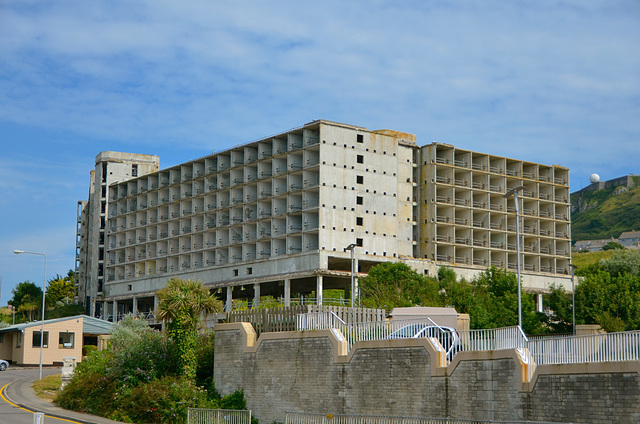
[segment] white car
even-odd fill
[[[437,339],[445,350],[448,359],[450,362],[457,352],[461,351],[462,347],[459,336],[456,330],[449,327],[429,325],[419,324],[409,324],[391,333],[387,338],[388,339],[410,338],[433,337]]]
[[[0,371],[4,371],[8,368],[9,364],[8,361],[0,359]]]

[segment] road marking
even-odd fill
[[[7,399],[4,394],[6,387],[11,383],[8,383],[0,389],[0,397],[6,402],[15,407],[23,410],[30,413],[35,413],[34,411],[27,409],[16,404]],[[46,415],[44,416],[50,418],[77,424],[84,424],[79,422],[67,419],[57,417],[50,415]]]

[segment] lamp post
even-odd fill
[[[504,196],[506,198],[513,196],[514,200],[515,211],[516,219],[516,240],[517,262],[517,283],[518,305],[518,324],[521,330],[522,328],[522,314],[521,291],[521,249],[520,245],[519,216],[519,206],[518,199],[517,195],[518,191],[524,190],[525,187],[521,185],[514,188],[508,191]]]
[[[354,272],[355,274],[354,265],[354,248],[358,245],[355,243],[351,243],[344,249],[346,250],[350,250],[351,254],[351,305],[352,309],[354,307],[355,295],[355,285]]]
[[[44,336],[45,302],[46,278],[46,255],[43,253],[31,252],[20,250],[14,250],[14,254],[28,254],[42,256],[44,257],[44,268],[43,287],[42,306],[41,321],[40,344],[40,350],[39,373],[39,380],[43,379],[42,378],[43,354]]]
[[[572,288],[572,324],[573,336],[576,336],[576,319],[575,298],[575,278],[574,271],[575,265],[571,264],[570,265],[571,272]]]

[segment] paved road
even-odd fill
[[[0,373],[0,424],[34,424],[34,411],[40,411],[45,413],[44,424],[59,424],[63,423],[80,424],[118,424],[118,422],[95,416],[68,411],[58,407],[37,397],[31,387],[32,382],[38,378],[38,368],[23,368],[14,366]],[[61,372],[59,368],[43,368],[43,376]]]
[[[31,379],[34,375],[37,379],[39,369],[10,367],[5,371],[0,373],[0,388],[2,388],[2,396],[0,399],[0,424],[34,424],[34,413],[23,408],[17,406],[15,402],[22,404],[23,399],[9,399],[5,393],[6,386],[10,383],[27,378]],[[47,375],[60,371],[59,369],[44,369],[42,374]],[[57,423],[63,422],[52,418],[44,423],[50,422]]]

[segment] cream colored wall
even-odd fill
[[[63,357],[75,357],[77,362],[82,361],[83,325],[83,318],[76,318],[70,320],[48,324],[45,324],[44,331],[49,333],[48,346],[43,348],[43,365],[50,365],[63,362]],[[23,341],[22,349],[15,349],[13,360],[18,364],[23,365],[28,365],[39,364],[40,360],[40,347],[32,347],[33,337],[34,332],[40,332],[41,326],[34,326],[25,329]],[[74,348],[60,348],[58,344],[60,332],[70,332],[74,333]]]
[[[0,359],[11,360],[14,341],[13,335],[9,333],[4,333],[3,341],[0,345]]]

